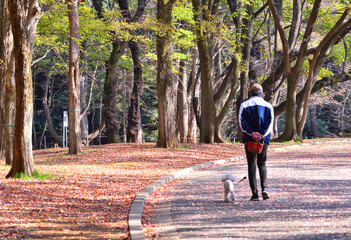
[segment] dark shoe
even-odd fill
[[[250,197],[250,201],[259,201],[259,197],[255,195],[252,195],[251,199]]]
[[[263,201],[264,200],[266,200],[270,198],[268,194],[266,187],[262,192]]]

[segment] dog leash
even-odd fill
[[[239,182],[235,183],[238,184],[247,178],[247,176],[243,177]]]

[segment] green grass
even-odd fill
[[[59,177],[55,175],[45,174],[41,174],[36,170],[34,170],[31,177],[22,172],[20,173],[16,173],[15,178],[18,178],[27,180],[31,180],[35,179],[42,180],[52,179],[54,178],[58,179]]]
[[[175,150],[179,150],[192,148],[188,145],[184,144],[185,145],[181,145],[175,148],[173,149]]]

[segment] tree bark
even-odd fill
[[[179,77],[177,93],[177,118],[178,120],[177,131],[179,135],[179,141],[182,143],[186,143],[187,141],[189,114],[189,105],[187,99],[187,91],[188,79],[186,73],[186,64],[185,60],[180,60],[179,65],[179,73],[178,75]],[[185,54],[188,52],[184,49],[181,53]]]
[[[193,104],[194,103],[193,98],[196,94],[195,95],[196,87],[196,83],[200,81],[198,81],[199,74],[197,74],[197,69],[198,53],[195,47],[194,51],[192,63],[192,69],[189,82],[188,85],[187,94],[188,110],[189,116],[188,121],[188,125],[187,142],[190,143],[197,143],[197,125],[196,116]]]
[[[7,86],[0,88],[0,151],[0,159],[5,155],[7,165],[12,165],[12,139],[11,134],[13,137],[14,119],[14,112],[10,114],[6,109],[10,107],[7,105],[15,105],[15,93],[8,92],[6,88],[8,85],[13,87],[12,91],[15,91],[14,86],[14,77],[13,73],[14,65],[14,61],[12,61],[12,64],[9,64],[14,57],[12,52],[13,48],[13,39],[12,34],[7,0],[5,1],[0,1],[0,86]],[[14,97],[10,103],[6,98],[8,96],[12,96],[13,94]],[[11,78],[7,77],[11,76]]]
[[[134,67],[134,79],[129,108],[128,111],[127,137],[127,142],[142,142],[142,133],[140,109],[140,101],[143,88],[142,68],[141,59],[141,52],[138,43],[132,38],[128,43],[131,51]],[[146,2],[143,0],[138,0],[138,7],[133,18],[130,12],[128,0],[118,0],[118,2],[124,18],[127,22],[136,22],[140,19],[144,12]]]
[[[331,47],[325,49],[328,50],[323,52],[322,53],[322,49],[326,47],[328,41],[333,41],[333,35],[335,39],[339,34],[334,35],[335,32],[341,29],[340,34],[345,30],[351,25],[351,21],[344,22],[350,11],[350,7],[347,7],[342,15],[339,19],[334,26],[322,40],[319,44],[316,50],[313,55],[313,59],[309,63],[309,68],[308,77],[305,85],[305,89],[303,101],[302,116],[298,123],[298,127],[297,132],[300,137],[302,137],[302,133],[304,128],[307,116],[309,102],[309,98],[313,83],[317,80],[318,75],[326,58],[329,54]]]
[[[158,108],[159,125],[158,130],[158,134],[157,147],[170,148],[178,147],[178,142],[176,136],[176,123],[175,119],[176,113],[176,80],[172,72],[172,42],[171,38],[172,30],[172,11],[175,1],[176,0],[170,0],[166,2],[163,0],[157,0],[157,20],[162,32],[157,33],[156,45],[157,59],[157,86]]]
[[[6,164],[11,165],[13,161],[13,145],[14,127],[16,108],[15,104],[16,100],[16,91],[14,74],[15,72],[15,57],[13,52],[12,52],[7,66],[5,79],[6,83],[5,111],[5,133],[6,151],[5,155],[6,159]]]
[[[296,97],[297,85],[303,65],[305,58],[308,44],[310,40],[314,25],[316,21],[319,9],[321,4],[321,0],[315,0],[306,28],[302,43],[301,42],[300,48],[296,62],[293,68],[291,66],[290,53],[291,49],[278,15],[277,10],[272,0],[268,0],[269,6],[271,11],[277,28],[282,42],[283,50],[283,54],[284,68],[287,78],[287,96],[286,105],[285,128],[283,134],[277,139],[282,141],[289,140],[294,140],[299,138],[297,131],[295,106],[296,108]],[[297,16],[295,13],[293,16]]]
[[[80,115],[81,119],[80,126],[81,124],[81,129],[82,141],[83,145],[88,146],[89,144],[88,136],[89,134],[89,126],[88,117],[86,113],[86,112],[82,115],[83,114]],[[87,106],[87,85],[88,80],[87,76],[83,75],[81,76],[80,87],[80,108],[83,109]]]
[[[34,163],[32,149],[32,132],[33,110],[33,89],[31,67],[32,52],[34,43],[36,27],[41,14],[41,10],[37,0],[24,1],[8,0],[8,4],[11,22],[14,41],[15,69],[16,95],[16,111],[14,132],[13,155],[13,162],[10,171],[5,178],[14,177],[21,172],[31,177],[34,170]]]
[[[42,104],[43,102],[43,108],[47,123],[49,131],[52,137],[53,137],[60,147],[64,146],[62,140],[56,132],[53,125],[52,120],[49,109],[51,104],[51,95],[48,100],[49,90],[50,77],[46,74],[44,75],[45,81],[45,85],[43,86],[44,90],[43,95],[43,99]]]
[[[239,114],[240,104],[248,99],[249,85],[249,81],[250,81],[249,77],[250,61],[252,41],[253,23],[253,7],[252,3],[247,5],[246,4],[247,16],[242,20],[240,15],[234,18],[237,28],[237,29],[241,29],[242,33],[242,37],[241,38],[240,43],[243,43],[243,47],[237,47],[237,52],[242,51],[242,71],[240,74],[240,94],[238,99],[236,103],[237,114]],[[242,138],[242,133],[240,128],[238,128],[237,138],[238,140]],[[236,68],[238,68],[240,61],[236,60],[238,62]],[[243,25],[239,27],[239,24]],[[235,10],[238,11],[238,9]]]
[[[118,118],[117,100],[118,78],[118,64],[121,57],[124,53],[126,43],[116,40],[112,44],[112,51],[109,59],[106,65],[106,76],[104,86],[103,105],[104,103],[104,115],[106,126],[106,132],[108,143],[120,143],[120,136],[119,132],[120,122]]]
[[[69,137],[68,141],[69,145],[69,154],[77,154],[81,153],[82,149],[81,129],[80,120],[80,79],[79,56],[80,52],[79,47],[80,32],[78,14],[78,0],[69,0],[67,5],[68,9],[68,13],[70,28],[70,37],[69,60],[69,79],[68,83],[69,97],[69,124],[68,129],[69,133]]]
[[[105,119],[107,142],[110,143],[120,143],[120,133],[119,135],[120,122],[118,118],[117,100],[118,82],[118,64],[121,57],[124,53],[126,45],[126,42],[117,39],[112,42],[112,50],[109,58],[106,63],[106,75],[104,85],[103,103],[104,107],[103,111],[103,115]],[[118,2],[122,11],[121,12],[124,18],[130,19],[130,14],[128,10],[128,1],[123,0],[119,0]],[[104,14],[101,0],[93,0],[93,4],[98,14],[99,18],[104,18]],[[116,32],[111,32],[111,37],[116,38],[115,33]]]
[[[199,54],[200,63],[201,81],[201,107],[200,130],[200,142],[205,143],[214,143],[215,123],[216,110],[213,96],[212,69],[212,64],[211,63],[212,59],[210,51],[209,40],[209,33],[203,28],[204,22],[208,20],[209,9],[210,5],[206,5],[206,1],[193,0],[194,15],[195,25],[196,25],[195,29]]]
[[[299,33],[301,22],[302,11],[302,7],[301,0],[294,0],[293,3],[293,13],[292,24],[290,29],[288,42],[289,44],[289,49],[294,49],[294,48],[296,44]]]
[[[142,68],[141,61],[141,52],[137,42],[130,40],[129,43],[129,47],[131,51],[134,67],[134,78],[133,87],[130,99],[130,103],[128,111],[127,139],[127,142],[139,143],[142,142],[142,130],[140,122],[141,121],[140,108],[140,101],[143,88]]]
[[[88,135],[89,143],[94,139],[99,136],[104,129],[105,127],[105,121],[102,121],[98,128],[93,132]]]

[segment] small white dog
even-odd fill
[[[235,198],[234,185],[234,181],[236,181],[236,177],[233,175],[229,173],[227,173],[221,176],[221,180],[224,184],[224,201],[226,202],[235,201],[236,197]]]

